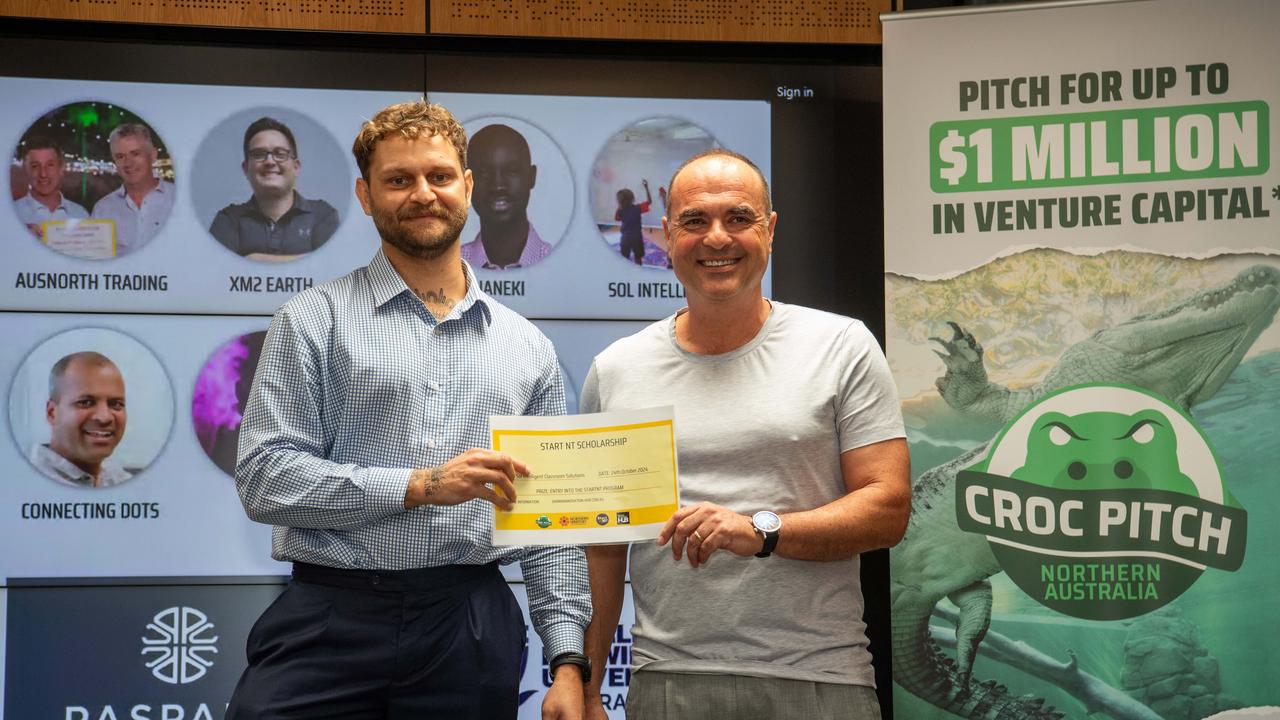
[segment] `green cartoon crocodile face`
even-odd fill
[[[1130,415],[1104,411],[1083,413],[1071,416],[1049,411],[1036,420],[1027,442],[1027,457],[1024,465],[1010,474],[1017,479],[1063,489],[1090,490],[1125,488],[1147,488],[1173,491],[1194,496],[1198,495],[1193,481],[1181,471],[1177,457],[1177,440],[1169,419],[1158,410],[1148,409]]]

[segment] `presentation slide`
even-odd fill
[[[0,312],[0,331],[7,340],[0,348],[0,374],[7,382],[0,422],[9,438],[0,442],[0,465],[9,469],[7,482],[0,486],[0,505],[8,509],[0,528],[0,578],[132,577],[286,575],[289,566],[270,560],[270,527],[249,522],[240,506],[233,479],[239,426],[269,320],[265,317],[204,317]],[[577,412],[577,395],[595,354],[613,341],[643,328],[642,322],[550,321],[537,323],[557,347],[565,380],[569,412]],[[102,466],[96,478],[80,468]],[[512,567],[507,576],[518,579],[518,568]]]
[[[463,123],[471,140],[468,154],[475,181],[472,211],[462,237],[464,255],[476,268],[482,287],[530,317],[564,317],[657,318],[685,305],[683,290],[672,271],[661,221],[666,212],[670,177],[685,159],[702,151],[722,146],[753,158],[770,177],[770,106],[765,101],[533,96],[436,92],[429,98],[448,107]],[[487,227],[499,230],[512,214],[529,220],[522,257],[508,256],[510,263],[490,259],[489,250],[499,251],[501,236],[491,239]],[[765,294],[771,290],[766,275]]]
[[[408,99],[401,93],[330,90],[2,78],[6,101],[0,112],[0,142],[8,142],[12,154],[9,175],[10,203],[0,203],[0,229],[9,259],[0,282],[0,306],[5,309],[236,314],[269,314],[294,293],[367,263],[378,247],[376,232],[354,199],[355,165],[349,147],[363,120],[383,105]],[[277,218],[271,202],[293,203]]]
[[[9,203],[0,203],[0,230],[9,260],[0,279],[0,309],[268,315],[292,294],[366,264],[379,247],[375,228],[353,197],[357,170],[349,149],[362,121],[387,104],[412,99],[392,92],[0,78],[7,100],[0,112],[0,142],[10,146]],[[760,101],[569,97],[487,94],[434,93],[463,123],[472,139],[469,157],[475,178],[472,211],[461,238],[463,255],[476,269],[482,288],[525,316],[543,318],[653,319],[684,306],[683,290],[672,272],[662,225],[671,174],[686,157],[711,147],[727,147],[754,157],[769,174],[769,103]]]

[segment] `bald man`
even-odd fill
[[[542,240],[528,219],[527,210],[531,192],[536,183],[537,167],[532,163],[528,143],[521,134],[507,125],[493,124],[482,128],[472,137],[469,149],[469,163],[474,179],[472,203],[480,222],[480,230],[474,240],[461,246],[462,257],[475,267],[498,270],[531,266],[542,260],[553,248]]]
[[[595,358],[580,397],[583,413],[667,405],[675,407],[682,505],[662,528],[656,543],[587,547],[595,614],[586,639],[595,664],[604,668],[617,624],[629,556],[635,614],[628,720],[667,718],[811,718],[880,719],[863,613],[858,554],[899,542],[910,512],[909,462],[896,391],[880,346],[861,321],[763,298],[762,281],[770,259],[778,216],[772,209],[765,177],[747,158],[719,148],[689,159],[672,177],[664,226],[675,274],[685,288],[688,307],[607,348]],[[604,720],[597,679],[586,698],[589,719]]]
[[[131,479],[133,475],[110,458],[123,437],[127,421],[124,379],[117,366],[108,357],[96,352],[86,351],[66,355],[53,365],[49,377],[49,395],[46,405],[46,419],[51,429],[49,443],[34,446],[30,458],[34,466],[51,479],[70,486],[99,488],[113,486]]]

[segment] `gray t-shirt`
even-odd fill
[[[615,343],[596,357],[581,394],[582,413],[674,405],[682,505],[708,501],[747,514],[763,509],[784,513],[817,508],[846,494],[840,466],[841,452],[904,435],[900,406],[885,358],[873,336],[860,321],[775,301],[770,316],[756,337],[742,347],[720,355],[699,355],[680,348],[674,336],[674,315]],[[875,686],[865,633],[858,558],[832,562],[799,561],[777,556],[762,559],[717,552],[705,566],[695,569],[671,558],[670,548],[642,541],[631,546],[630,569],[635,607],[633,663],[637,667],[670,672],[729,674]]]

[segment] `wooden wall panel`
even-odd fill
[[[55,19],[257,28],[409,33],[426,33],[426,0],[0,0],[0,15]]]
[[[507,36],[661,40],[863,44],[880,44],[882,37],[878,14],[891,10],[891,0],[430,0],[430,27],[432,34],[497,35]]]
[[[426,32],[429,1],[431,33],[441,34],[558,38],[856,44],[880,44],[882,37],[878,14],[891,10],[894,0],[0,0],[0,15],[37,18],[232,27],[402,33],[417,34]]]

